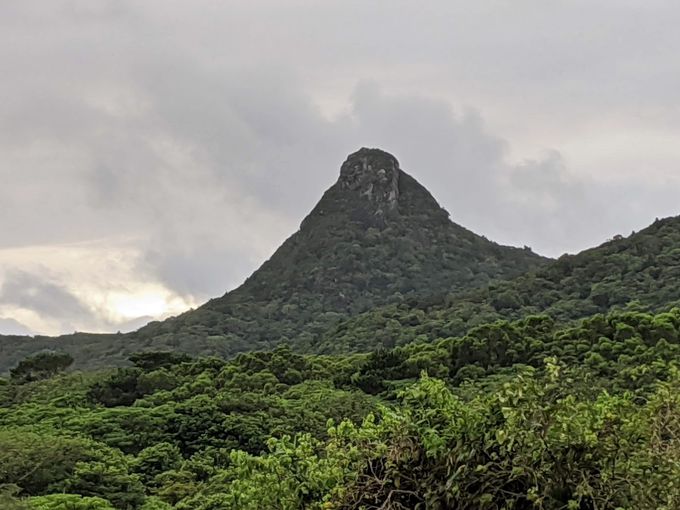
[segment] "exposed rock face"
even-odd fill
[[[399,164],[396,158],[387,152],[377,149],[363,148],[348,156],[347,160],[342,165],[338,184],[343,191],[351,191],[356,192],[370,203],[375,215],[374,220],[378,223],[382,223],[385,216],[396,213],[400,191],[399,187],[400,171]]]
[[[356,152],[349,155],[340,169],[340,177],[335,186],[340,194],[344,194],[347,198],[354,197],[349,204],[353,210],[352,217],[367,226],[383,228],[389,219],[398,216],[399,212],[398,208],[400,192],[400,179],[402,175],[397,158],[386,152],[379,149],[368,149],[364,147]]]

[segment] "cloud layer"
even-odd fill
[[[410,2],[210,2],[59,0],[49,3],[29,1],[0,6],[0,60],[4,78],[0,83],[0,180],[0,332],[60,333],[80,329],[107,331],[135,326],[143,318],[177,312],[236,286],[290,234],[337,175],[344,156],[362,146],[376,146],[392,152],[406,169],[432,191],[454,220],[499,242],[530,247],[549,256],[578,250],[650,223],[656,217],[680,213],[676,198],[680,185],[680,60],[679,7],[669,2],[517,2],[429,2],[427,7]]]

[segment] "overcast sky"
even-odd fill
[[[582,250],[617,234],[627,235],[659,218],[680,213],[680,3],[673,0],[474,1],[326,0],[171,1],[167,0],[16,0],[0,4],[0,333],[50,333],[126,330],[197,305],[238,285],[288,236],[336,178],[345,155],[363,146],[380,147],[396,155],[404,169],[426,186],[457,222],[503,244],[526,245],[549,257]]]

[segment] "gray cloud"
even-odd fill
[[[0,317],[0,331],[7,335],[30,335],[32,334],[31,330],[19,322],[13,319],[9,318],[4,318]]]
[[[58,283],[45,280],[45,275],[38,275],[16,270],[6,274],[0,292],[0,304],[11,305],[31,310],[43,317],[55,318],[61,321],[64,330],[74,330],[73,324],[87,322],[92,314],[88,307],[69,291]]]
[[[48,3],[29,1],[0,6],[0,94],[7,100],[0,103],[0,232],[0,249],[103,240],[113,246],[130,246],[135,280],[161,283],[173,292],[199,302],[237,285],[291,233],[337,175],[343,157],[361,146],[378,146],[394,153],[404,168],[426,185],[457,222],[501,242],[529,246],[548,255],[580,250],[613,235],[640,228],[658,216],[677,214],[680,114],[680,34],[680,7],[660,0],[641,3],[610,0],[586,5],[580,2],[508,3],[431,2],[426,8],[411,2],[241,2],[225,4],[209,2],[62,0]],[[46,314],[63,314],[66,329],[110,326],[107,318],[92,316],[90,305],[61,294],[67,287],[52,273],[14,263],[4,269],[3,295],[6,302]],[[25,291],[44,287],[44,296]]]

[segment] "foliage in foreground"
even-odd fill
[[[207,510],[223,508],[256,509],[330,508],[403,509],[511,509],[593,509],[597,508],[674,509],[680,504],[680,380],[676,375],[670,382],[661,384],[644,405],[638,405],[629,394],[617,395],[592,391],[551,363],[547,377],[539,378],[531,371],[504,385],[500,392],[464,401],[454,395],[442,381],[425,377],[401,393],[398,407],[383,409],[380,420],[370,414],[360,427],[346,421],[329,428],[329,440],[319,441],[307,434],[270,440],[268,453],[258,456],[236,451],[209,478],[186,490],[187,496],[174,502],[179,510]],[[169,483],[158,490],[167,499],[178,488]]]
[[[581,510],[680,508],[680,378],[674,364],[680,354],[680,309],[663,314],[623,313],[595,316],[574,327],[560,328],[548,317],[531,317],[513,323],[499,322],[474,329],[467,336],[349,356],[303,356],[281,346],[273,351],[244,354],[231,361],[208,358],[194,360],[172,353],[145,353],[132,357],[133,367],[94,373],[65,372],[43,380],[13,378],[0,385],[0,508],[54,510],[119,510],[326,509],[577,509]]]

